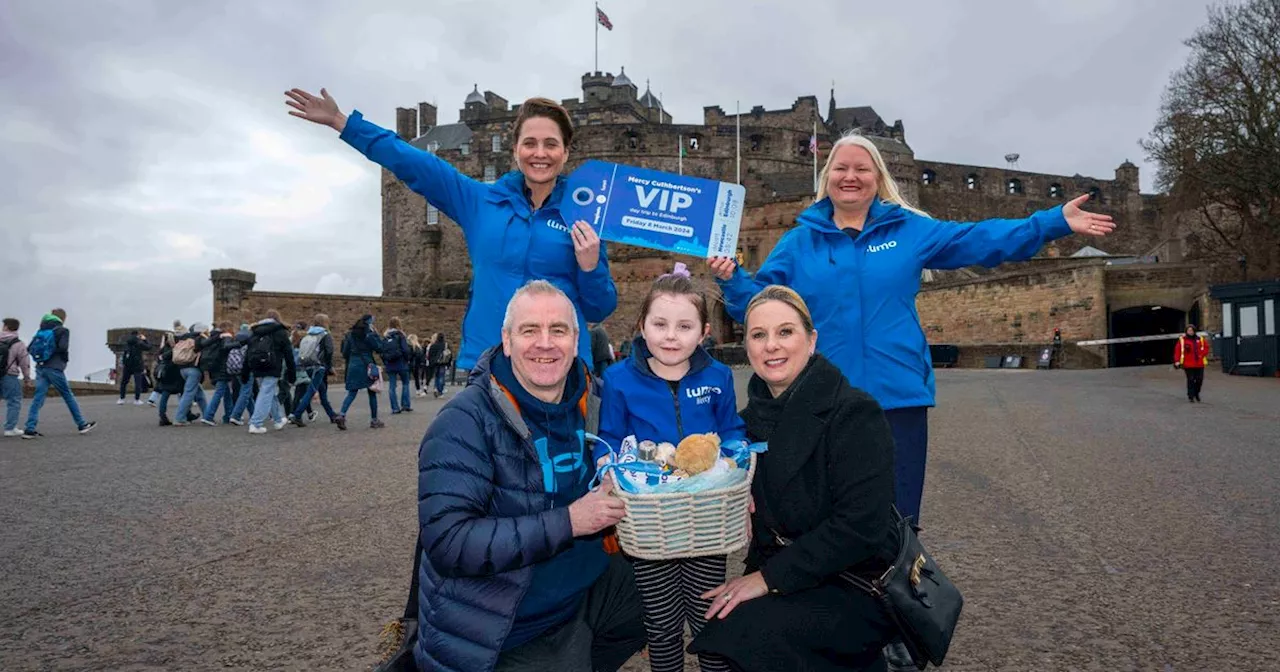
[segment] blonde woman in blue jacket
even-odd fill
[[[1023,219],[994,219],[973,223],[939,221],[906,203],[876,146],[865,137],[848,133],[834,144],[820,175],[816,202],[798,216],[797,226],[783,236],[754,277],[724,257],[710,262],[724,293],[727,311],[740,323],[749,300],[766,285],[777,284],[792,287],[810,307],[818,333],[817,348],[855,386],[871,394],[885,411],[895,438],[896,502],[901,514],[919,520],[927,449],[927,409],[935,405],[935,384],[928,344],[915,307],[922,269],[954,269],[972,265],[995,266],[1003,262],[1030,259],[1047,242],[1075,233],[1101,237],[1115,229],[1110,217],[1081,210],[1087,195]]]

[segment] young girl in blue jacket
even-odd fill
[[[928,344],[914,305],[923,269],[954,269],[972,265],[994,266],[1003,262],[1029,259],[1048,242],[1075,233],[1100,237],[1115,229],[1110,217],[1081,210],[1087,195],[1024,219],[995,219],[974,223],[938,221],[906,203],[875,144],[863,136],[849,133],[834,144],[819,178],[816,202],[798,216],[797,225],[782,237],[753,277],[724,257],[710,263],[724,292],[726,309],[739,323],[752,296],[770,284],[786,285],[800,294],[812,311],[818,333],[817,350],[840,369],[852,386],[870,393],[883,408],[895,438],[896,505],[903,516],[919,517],[924,482],[927,438],[927,409],[934,405],[935,385]]]
[[[710,330],[706,300],[682,263],[673,272],[657,278],[642,305],[639,326],[642,335],[634,340],[630,358],[605,370],[599,435],[616,449],[625,437],[676,444],[691,434],[717,432],[722,442],[745,439],[745,426],[738,414],[732,370],[708,355],[699,343]],[[686,621],[694,635],[702,630],[710,601],[699,596],[723,584],[726,572],[725,555],[666,560],[634,559],[636,582],[644,607],[651,671],[670,672],[683,670],[684,646],[683,632]],[[728,663],[714,655],[701,655],[699,664],[704,672],[729,670]],[[608,448],[598,444],[593,456],[599,464],[606,456]]]

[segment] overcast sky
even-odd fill
[[[593,65],[593,4],[585,1],[302,0],[185,2],[133,0],[24,0],[0,3],[0,243],[5,261],[3,313],[21,318],[23,339],[30,339],[40,316],[56,305],[67,309],[74,342],[69,373],[78,377],[113,364],[104,344],[106,329],[212,319],[210,268],[231,267],[254,271],[261,290],[378,294],[381,290],[379,171],[325,129],[286,115],[284,89],[327,87],[345,112],[357,107],[373,122],[394,129],[394,107],[437,102],[442,123],[451,123],[474,82],[515,102],[536,94],[558,99],[581,96],[579,77]],[[910,146],[923,159],[1000,166],[1007,152],[1020,152],[1022,170],[1112,178],[1114,167],[1128,158],[1141,166],[1144,192],[1152,188],[1153,170],[1136,144],[1153,125],[1163,87],[1187,54],[1182,43],[1206,18],[1204,1],[1128,0],[926,2],[609,0],[602,4],[615,29],[600,30],[599,67],[616,73],[622,65],[641,88],[648,78],[678,123],[700,123],[703,105],[785,108],[802,95],[818,95],[824,107],[833,79],[839,106],[872,105],[888,123],[902,118]]]

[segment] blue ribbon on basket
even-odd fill
[[[616,472],[614,482],[625,491],[631,493],[640,492],[632,480],[621,473],[624,470],[649,476],[656,480],[666,473],[661,467],[651,462],[639,461],[622,462],[618,450],[599,436],[586,432],[585,438],[601,443],[609,449],[607,461],[598,467],[589,487],[593,490],[600,485],[606,473]],[[750,443],[740,440],[733,440],[721,444],[721,456],[732,458],[740,468],[746,469],[749,465],[751,453],[760,453],[767,452],[767,442]]]

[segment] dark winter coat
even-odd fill
[[[445,340],[442,337],[440,340],[432,342],[429,346],[427,352],[427,361],[430,366],[435,366],[446,363],[442,361],[443,352],[446,348]]]
[[[542,467],[527,426],[510,399],[494,381],[489,369],[500,345],[483,353],[465,388],[443,407],[425,434],[419,449],[419,523],[423,546],[419,574],[419,641],[414,653],[419,669],[441,672],[485,672],[493,668],[520,603],[530,586],[535,565],[569,549],[574,543],[567,507],[553,507],[552,493],[546,492]],[[585,395],[587,432],[596,433],[599,419],[599,386],[593,377]],[[575,365],[587,370],[581,359]]]
[[[253,347],[253,340],[260,338],[268,338],[271,342],[271,351],[269,363],[264,366],[251,370],[252,374],[261,377],[280,377],[282,371],[286,372],[284,377],[287,382],[296,381],[296,368],[292,344],[287,327],[274,319],[267,319],[254,324],[251,329],[252,338],[250,342],[250,351]],[[250,364],[246,361],[246,368]]]
[[[859,669],[877,657],[887,638],[888,625],[875,599],[848,587],[836,577],[843,570],[879,576],[893,557],[891,506],[894,502],[893,437],[880,405],[867,393],[850,386],[841,371],[820,355],[814,355],[806,369],[788,391],[775,400],[762,379],[754,375],[748,386],[749,403],[743,414],[750,440],[768,442],[768,451],[760,455],[752,487],[755,509],[746,573],[760,571],[772,594],[740,604],[725,620],[714,619],[695,641],[691,649],[725,654],[746,670],[794,669],[817,670]],[[774,531],[793,541],[784,548],[775,541]]]
[[[383,341],[376,332],[366,327],[362,329],[352,329],[345,337],[342,346],[342,355],[346,361],[345,380],[345,388],[349,391],[365,389],[371,386],[373,381],[368,374],[368,367],[376,363],[374,354],[382,351]]]
[[[152,350],[152,345],[135,334],[131,334],[124,342],[124,350],[122,358],[122,376],[127,377],[144,371],[143,352]]]
[[[156,391],[163,393],[180,394],[184,391],[185,381],[181,374],[181,367],[172,363],[172,352],[175,339],[170,336],[165,339],[159,354],[155,385]]]

